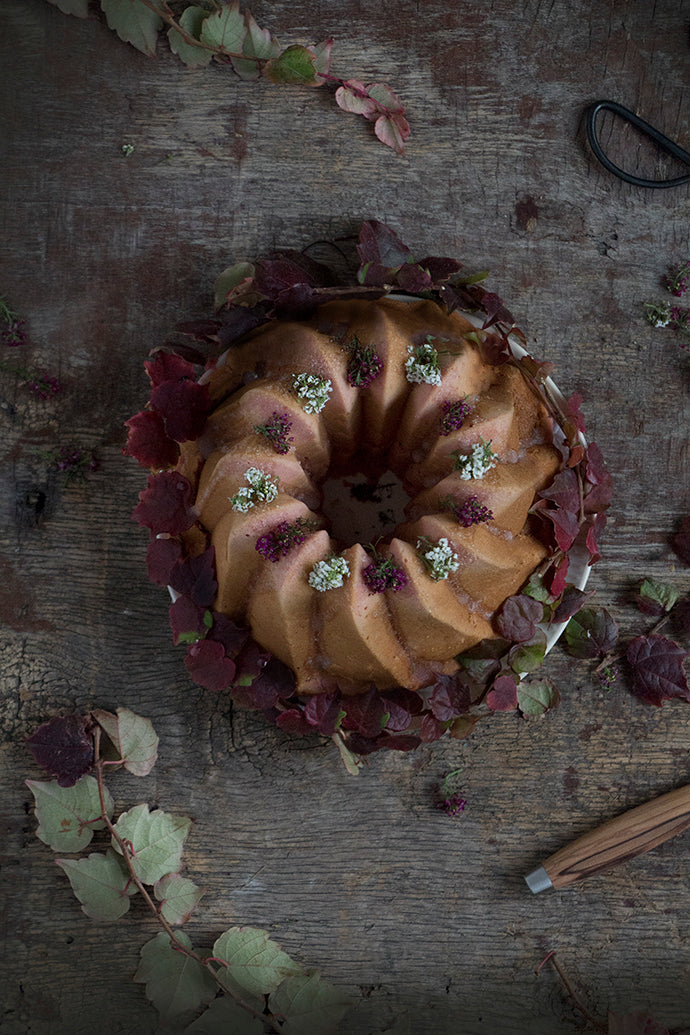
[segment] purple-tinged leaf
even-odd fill
[[[670,611],[681,596],[681,591],[672,586],[652,579],[645,579],[641,584],[637,600],[638,608],[644,613],[656,616],[660,616]]]
[[[153,358],[144,362],[144,367],[149,377],[153,389],[167,382],[175,382],[183,380],[195,381],[194,365],[176,353],[159,350],[153,354]]]
[[[544,609],[540,602],[529,596],[522,594],[518,594],[507,598],[502,606],[496,622],[497,629],[501,636],[507,640],[519,643],[528,641],[534,636],[537,624],[543,619]]]
[[[428,256],[418,261],[417,265],[426,270],[434,286],[438,286],[454,274],[460,271],[462,264],[453,258],[447,257],[438,257]]]
[[[621,1015],[616,1015],[609,1011],[608,1020],[608,1030],[607,1035],[670,1035],[669,1029],[660,1024],[651,1017],[646,1009]]]
[[[236,669],[234,661],[226,657],[222,644],[213,641],[204,639],[189,646],[185,660],[185,665],[192,680],[205,689],[215,692],[219,692],[227,688],[232,684]]]
[[[180,452],[178,443],[167,434],[162,416],[152,411],[144,410],[134,415],[125,422],[128,432],[127,442],[122,450],[123,455],[129,456],[137,460],[140,465],[147,468],[159,469],[173,466],[177,463]]]
[[[602,657],[614,649],[618,640],[618,625],[610,614],[605,608],[590,607],[581,609],[576,615],[571,618],[564,632],[564,639],[568,653],[577,658],[584,659],[593,659]]]
[[[532,672],[539,668],[543,662],[546,652],[546,634],[538,629],[532,642],[518,644],[511,649],[508,655],[508,662],[512,670],[519,675]]]
[[[168,536],[152,538],[148,545],[146,559],[149,578],[152,582],[162,586],[169,586],[171,574],[175,566],[182,557],[182,546],[179,540]]]
[[[311,697],[304,706],[304,717],[308,723],[324,736],[332,736],[340,726],[345,713],[340,692],[336,691],[328,694],[317,694]]]
[[[612,478],[606,467],[601,451],[596,443],[592,442],[587,445],[585,476],[588,484],[585,492],[584,507],[586,514],[604,510],[610,505],[612,490]]]
[[[189,598],[192,603],[204,608],[211,607],[215,599],[218,587],[215,568],[215,548],[211,546],[197,556],[181,559],[175,566],[170,574],[170,586],[179,593]]]
[[[429,709],[435,718],[443,723],[456,718],[468,711],[471,705],[470,691],[466,684],[462,683],[455,676],[440,676],[427,701]]]
[[[396,280],[397,285],[404,291],[413,294],[419,294],[430,289],[432,285],[430,274],[417,263],[407,263],[402,266],[397,273]]]
[[[518,704],[517,691],[517,682],[512,676],[506,675],[502,675],[495,680],[491,689],[488,693],[486,699],[487,706],[493,711],[512,711],[516,709]]]
[[[421,714],[424,708],[424,703],[418,694],[404,688],[398,688],[388,691],[384,691],[380,695],[389,716],[386,726],[386,730],[393,733],[401,733],[408,729],[414,716]]]
[[[427,743],[433,742],[441,738],[447,730],[447,725],[430,713],[425,713],[422,718],[419,734],[422,742]]]
[[[586,592],[571,585],[567,585],[561,599],[555,609],[552,618],[554,622],[558,623],[567,621],[581,610],[585,601],[593,595],[593,591]]]
[[[638,636],[629,644],[625,655],[632,669],[633,679],[633,693],[648,703],[660,707],[667,700],[679,697],[690,702],[690,691],[683,662],[689,653],[673,641],[660,635]]]
[[[504,639],[482,640],[479,644],[458,656],[458,662],[470,677],[479,684],[489,684],[499,672],[501,667],[501,659],[510,647],[510,643]]]
[[[235,659],[247,642],[249,635],[248,629],[241,627],[221,612],[212,611],[213,624],[208,634],[208,638],[222,644],[226,655]]]
[[[577,475],[573,470],[566,468],[558,473],[551,484],[537,494],[539,498],[552,501],[559,508],[574,514],[579,513],[580,503],[580,496]]]
[[[208,629],[205,619],[206,609],[195,604],[188,598],[181,596],[169,607],[169,622],[173,635],[173,641],[174,645],[195,643],[207,635]]]
[[[150,403],[153,411],[162,417],[166,434],[177,442],[196,440],[202,432],[210,406],[210,397],[208,387],[192,381],[182,380],[165,382],[152,389]]]
[[[684,564],[690,566],[690,517],[686,517],[684,520],[680,530],[673,538],[672,542],[674,551]]]
[[[390,227],[376,220],[363,222],[361,229],[357,249],[362,265],[373,263],[389,269],[397,268],[410,260],[411,256],[410,250]]]
[[[196,515],[191,505],[192,495],[192,486],[184,476],[174,471],[165,471],[148,477],[146,489],[139,493],[139,501],[132,514],[132,519],[156,533],[167,533],[177,535],[187,530],[195,523]]]
[[[346,715],[343,721],[343,729],[356,731],[366,738],[375,736],[380,733],[385,725],[388,715],[385,709],[385,705],[375,688],[371,687],[367,692],[349,697],[344,704]]]
[[[410,126],[405,117],[399,114],[389,116],[383,114],[375,121],[374,130],[376,137],[385,145],[391,148],[401,156],[405,154],[405,142],[410,134]]]
[[[347,80],[336,90],[335,97],[336,102],[341,109],[349,113],[359,114],[370,120],[378,118],[379,110],[377,104],[369,95],[364,84],[357,80]]]
[[[294,736],[305,736],[315,732],[313,728],[298,708],[291,708],[279,713],[276,718],[276,725],[284,732]]]
[[[242,707],[267,711],[275,707],[279,701],[289,699],[295,693],[295,675],[290,668],[278,659],[261,651],[257,644],[253,644],[255,651],[250,650],[260,670],[249,679],[246,670],[242,670],[241,682],[236,679],[232,692],[232,699]],[[247,652],[238,661],[238,667],[243,662],[247,665]]]
[[[37,764],[49,774],[56,777],[59,787],[71,787],[92,768],[94,759],[93,727],[87,718],[81,715],[71,715],[63,717],[56,716],[39,726],[37,730],[26,739],[27,745]]]

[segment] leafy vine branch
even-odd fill
[[[264,78],[275,84],[314,87],[328,85],[334,89],[336,103],[344,111],[360,115],[374,123],[375,137],[402,156],[410,130],[403,105],[389,85],[382,83],[365,84],[358,79],[342,79],[330,73],[333,38],[311,47],[296,43],[283,48],[270,31],[260,27],[249,10],[240,11],[239,0],[229,3],[207,0],[185,8],[177,15],[172,0],[99,0],[108,25],[120,38],[148,56],[155,56],[159,34],[166,26],[169,47],[186,66],[198,68],[215,61],[230,66],[241,80],[252,81]],[[89,14],[89,0],[48,0],[64,12],[84,18]]]
[[[157,760],[158,737],[149,721],[122,707],[116,714],[98,710],[83,716],[53,717],[26,740],[37,763],[58,779],[48,782],[27,780],[36,802],[37,836],[54,850],[72,854],[55,861],[65,872],[85,913],[97,921],[117,920],[128,911],[131,897],[139,893],[163,930],[143,947],[135,981],[145,984],[147,996],[158,1009],[163,1023],[174,1022],[177,1030],[193,1033],[236,1030],[251,1035],[307,1030],[317,1035],[333,1032],[351,1003],[315,971],[306,971],[270,940],[267,931],[234,926],[216,938],[211,954],[197,951],[185,934],[174,929],[186,921],[203,894],[193,882],[180,874],[183,843],[192,821],[138,804],[113,821],[114,804],[105,783],[106,769],[123,766],[136,776],[146,776]],[[73,855],[88,846],[97,830],[105,830],[111,841],[105,851],[74,859]]]

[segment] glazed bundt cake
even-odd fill
[[[339,300],[323,305],[306,321],[274,321],[253,332],[203,376],[212,407],[200,437],[185,446],[179,468],[197,489],[192,508],[214,549],[217,583],[215,611],[250,627],[253,640],[295,672],[297,695],[406,688],[414,691],[457,669],[456,655],[498,635],[492,620],[505,599],[516,593],[549,552],[529,517],[535,496],[552,482],[563,462],[545,406],[513,364],[487,362],[481,350],[482,331],[458,313],[446,314],[433,301]],[[406,503],[379,536],[355,542],[323,508],[324,489],[336,479],[346,486],[397,483]]]

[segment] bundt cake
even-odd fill
[[[563,397],[550,378],[551,365],[528,354],[526,339],[498,295],[481,286],[484,274],[467,274],[457,259],[430,256],[418,261],[389,226],[370,220],[361,226],[358,244],[359,267],[345,276],[303,252],[287,250],[227,268],[215,282],[216,315],[177,325],[185,340],[152,351],[144,365],[152,387],[148,405],[128,420],[126,452],[151,472],[131,516],[151,534],[146,554],[149,577],[173,596],[169,622],[191,680],[209,691],[227,691],[235,705],[255,709],[288,734],[318,733],[334,739],[350,772],[362,756],[383,748],[408,751],[444,736],[466,737],[479,719],[497,710],[538,716],[556,705],[560,695],[548,678],[531,678],[571,616],[583,605],[589,567],[599,559],[598,540],[605,525],[611,482],[598,446],[585,440],[580,396]],[[347,263],[347,246],[335,251]]]
[[[515,365],[487,362],[481,348],[483,332],[457,312],[448,315],[433,301],[386,298],[375,301],[354,299],[326,302],[308,320],[274,321],[249,334],[239,346],[228,350],[202,378],[212,406],[200,436],[186,444],[178,467],[196,488],[192,509],[214,548],[217,583],[215,611],[250,627],[254,641],[293,670],[299,696],[339,691],[349,696],[374,688],[420,690],[440,675],[457,671],[456,655],[499,635],[492,620],[505,599],[516,593],[549,552],[529,514],[537,494],[551,483],[564,462],[545,406]],[[394,485],[405,502],[368,541],[357,541],[322,509],[325,487],[340,479],[342,495],[329,512],[348,506],[348,487]]]

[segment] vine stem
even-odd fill
[[[560,964],[556,958],[556,953],[553,949],[540,964],[536,971],[538,975],[545,963],[550,963],[554,968],[565,989],[567,997],[571,1003],[578,1011],[582,1013],[586,1020],[600,1032],[605,1034],[608,1030],[608,1026],[595,1018],[579,1000],[572,988]]]
[[[203,957],[183,944],[174,929],[162,914],[146,888],[136,873],[133,863],[134,854],[131,843],[122,838],[108,815],[105,800],[105,784],[103,775],[106,762],[100,755],[101,728],[97,724],[94,735],[94,769],[96,776],[101,812],[100,818],[117,845],[127,866],[131,880],[141,894],[150,910],[168,935],[173,949],[196,962],[211,974],[220,990],[229,995],[243,1008],[254,1017],[268,1025],[272,1032],[280,1034],[281,1029],[273,1018],[257,1011],[222,982],[217,971],[212,964],[216,961],[227,967],[227,962],[211,957]]]

